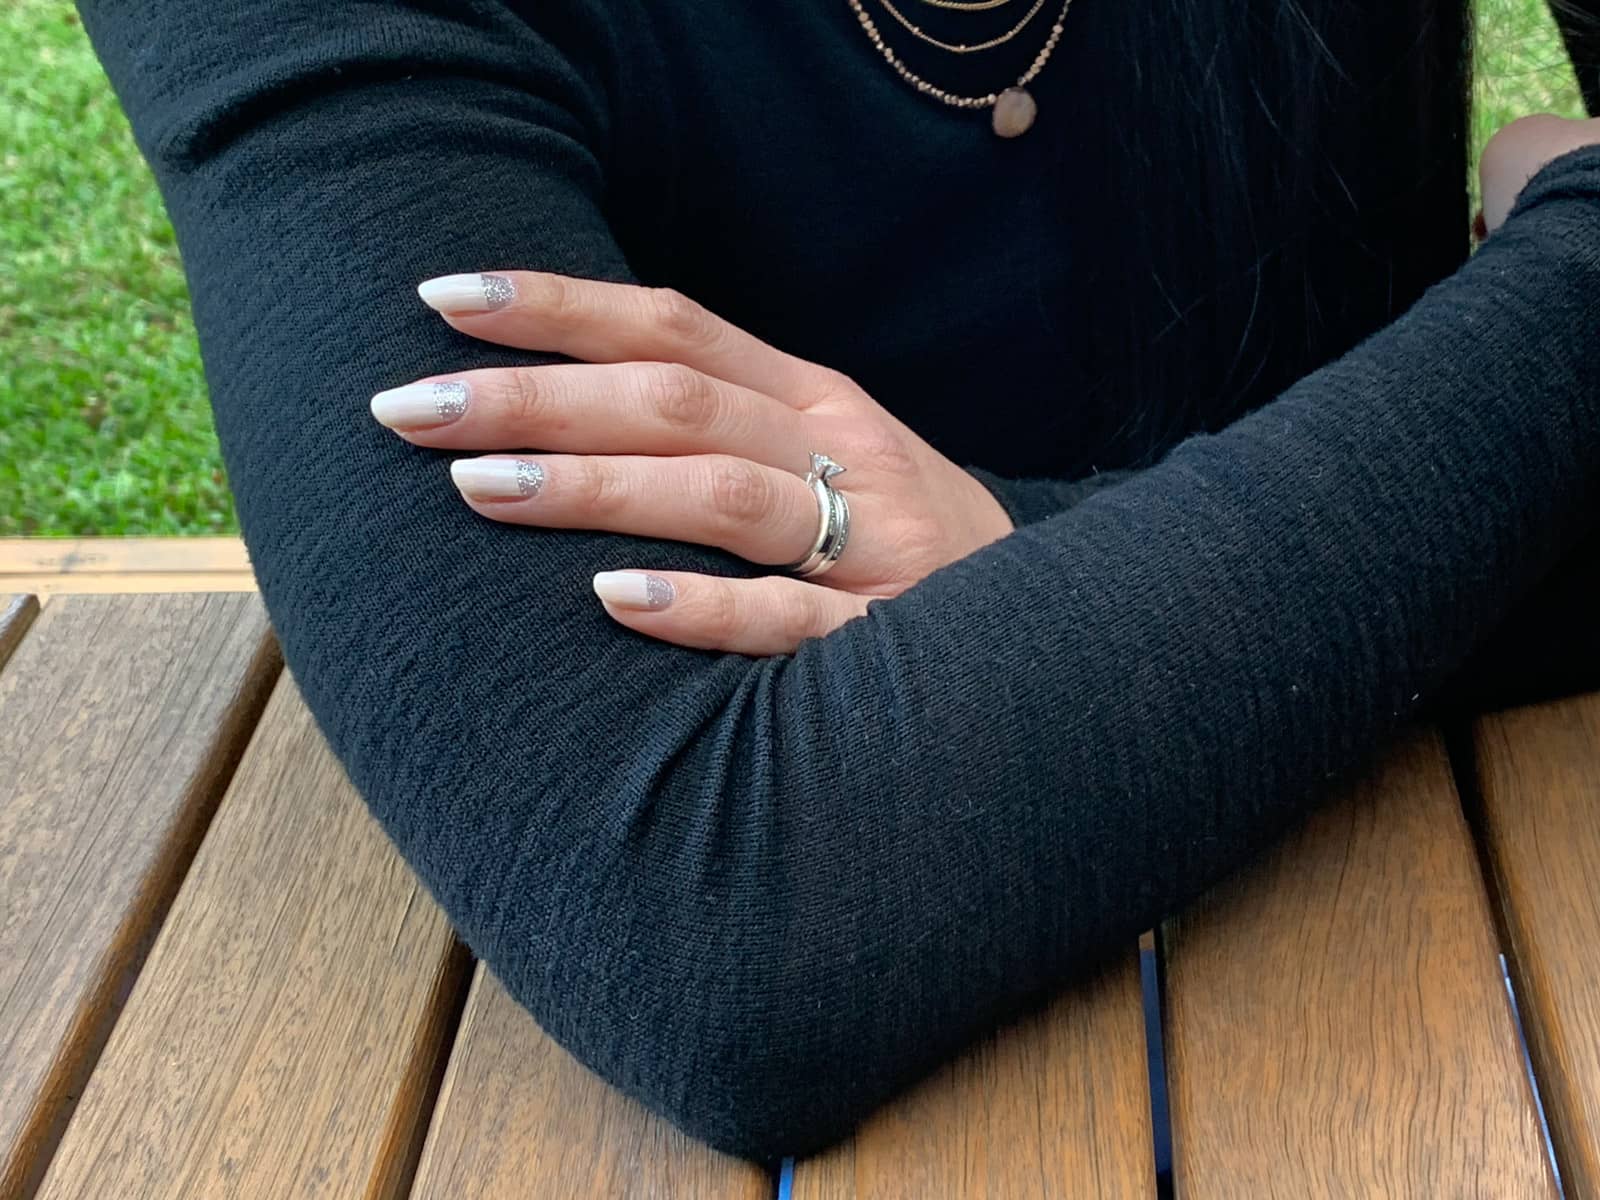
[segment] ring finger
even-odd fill
[[[527,457],[500,455],[452,462],[451,475],[467,504],[486,518],[518,524],[601,530],[715,546],[758,564],[775,565],[796,562],[809,552],[817,536],[820,516],[814,491],[797,475],[730,455],[706,454],[665,457],[629,455],[550,455]]]
[[[639,453],[680,455],[698,453],[728,453],[781,469],[805,471],[809,461],[798,412],[767,396],[675,363],[634,362],[619,364],[559,364],[475,370],[426,380],[378,393],[370,403],[375,419],[414,444],[445,449],[500,450],[529,448],[598,454]]]

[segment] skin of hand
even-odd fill
[[[1600,144],[1600,119],[1571,119],[1549,114],[1535,114],[1513,121],[1496,132],[1486,145],[1480,160],[1480,174],[1483,208],[1478,221],[1478,237],[1485,237],[1503,223],[1525,185],[1542,167],[1563,154],[1589,144]]]
[[[670,571],[615,571],[596,574],[594,588],[611,617],[640,633],[691,647],[764,655],[784,653],[865,613],[869,599],[895,596],[934,570],[1012,532],[1012,521],[985,485],[936,451],[843,374],[781,352],[674,291],[524,271],[444,276],[419,285],[419,295],[455,329],[473,338],[577,361],[437,375],[379,393],[370,404],[376,420],[415,445],[458,451],[515,451],[453,461],[451,474],[466,504],[486,518],[515,524],[610,531],[719,547],[757,564],[779,568],[805,558],[819,535],[819,503],[804,479],[812,451],[823,452],[847,468],[831,484],[849,499],[850,532],[844,551],[828,572],[806,579],[781,572],[749,580]]]

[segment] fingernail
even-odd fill
[[[593,590],[600,599],[624,608],[643,610],[659,610],[668,607],[675,598],[675,589],[671,581],[657,575],[633,571],[607,571],[598,573],[592,579]]]
[[[451,381],[412,384],[380,392],[372,397],[370,404],[372,414],[381,424],[393,429],[414,429],[444,425],[457,420],[466,410],[469,398],[469,386],[465,382]]]
[[[514,299],[516,294],[512,281],[504,276],[492,274],[454,274],[426,280],[418,286],[418,294],[425,303],[437,311],[446,314],[460,314],[490,311],[504,307]]]
[[[472,499],[493,501],[520,500],[535,496],[543,486],[545,475],[543,468],[537,463],[529,460],[509,458],[458,459],[451,464],[452,479],[462,493]]]

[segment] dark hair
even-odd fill
[[[1574,64],[1589,114],[1600,115],[1600,0],[1547,0]]]
[[[1149,462],[1189,429],[1219,427],[1345,350],[1409,306],[1428,285],[1454,269],[1469,251],[1468,112],[1470,84],[1470,18],[1466,0],[1148,0],[1082,6],[1117,26],[1102,43],[1123,48],[1127,84],[1100,95],[1115,110],[1085,128],[1111,131],[1090,160],[1108,164],[1109,175],[1086,190],[1081,228],[1118,228],[1115,260],[1091,263],[1078,283],[1093,300],[1083,310],[1093,336],[1095,409],[1104,415],[1095,466]],[[1152,343],[1181,336],[1184,353],[1149,353]]]

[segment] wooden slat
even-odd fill
[[[18,644],[40,611],[39,601],[32,595],[0,595],[0,669],[8,662]]]
[[[10,590],[31,592],[42,598],[64,595],[97,594],[155,594],[209,592],[255,592],[257,585],[252,572],[163,573],[148,572],[114,573],[17,574],[0,576],[0,585]]]
[[[105,538],[20,538],[0,539],[0,582],[13,575],[78,573],[99,574],[126,572],[165,573],[250,572],[250,565],[241,539],[230,537],[185,537],[165,538],[109,537]]]
[[[1555,1190],[1503,984],[1489,905],[1442,744],[1432,731],[1415,731],[1402,740],[1377,768],[1244,877],[1218,889],[1167,932],[1167,1033],[1177,1191],[1182,1198],[1416,1197],[1555,1198]]]
[[[1093,982],[1068,993],[1043,1012],[998,1033],[868,1119],[849,1142],[794,1165],[794,1200],[876,1200],[1007,1197],[1153,1197],[1153,1148],[1139,969],[1135,947],[1127,955]]]
[[[1474,728],[1483,833],[1514,965],[1522,1012],[1568,1196],[1573,1200],[1600,1199],[1600,698],[1599,694],[1485,717]]]
[[[42,597],[73,594],[255,591],[256,584],[242,540],[232,537],[183,538],[26,538],[0,539],[0,590],[16,593],[33,592]]]
[[[280,682],[39,1190],[43,1198],[172,1197],[400,1196],[404,1195],[427,1122],[427,1106],[467,980],[467,960],[440,913],[358,800],[286,675]]]
[[[440,1096],[411,1200],[503,1200],[536,1196],[544,1200],[584,1200],[625,1197],[641,1200],[764,1200],[773,1192],[768,1173],[744,1161],[721,1155],[690,1139],[593,1075],[548,1037],[480,963]]]
[[[240,753],[278,665],[262,606],[254,597],[194,597],[66,599],[44,610],[0,677],[0,1195],[24,1194],[42,1168],[77,1091],[103,1042],[121,1000]]]

